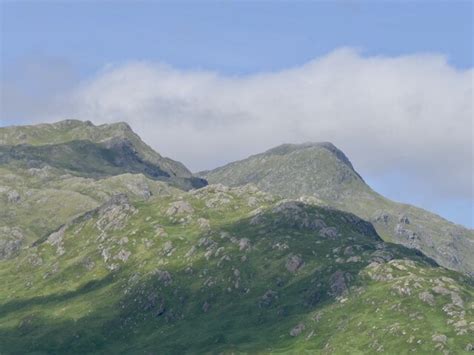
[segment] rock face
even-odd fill
[[[449,222],[436,215],[415,207],[393,202],[381,196],[370,188],[356,171],[345,154],[330,143],[306,143],[301,145],[285,144],[240,161],[234,162],[210,171],[206,171],[198,174],[213,184],[220,183],[230,186],[240,186],[250,183],[254,184],[261,190],[287,198],[307,200],[312,197],[315,203],[331,206],[340,210],[350,212],[365,220],[371,220],[380,236],[386,236],[391,241],[419,250],[432,258],[441,265],[474,276],[474,231]],[[327,236],[331,238],[338,237],[331,230],[327,230]]]

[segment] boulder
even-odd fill
[[[239,240],[239,250],[242,251],[249,250],[251,247],[250,240],[246,238],[243,238]]]
[[[290,335],[293,337],[295,337],[299,335],[304,331],[305,327],[306,326],[302,323],[298,323],[292,330],[291,328]]]
[[[205,313],[207,313],[209,310],[211,306],[210,305],[207,301],[202,305],[202,311]]]
[[[270,307],[278,298],[278,294],[277,292],[270,289],[265,292],[265,294],[260,298],[259,302],[259,306],[264,308],[266,307]]]
[[[330,276],[330,295],[338,297],[347,294],[348,290],[346,283],[345,277],[345,273],[342,271],[338,270]]]
[[[199,218],[197,221],[197,223],[200,229],[204,231],[206,231],[210,230],[210,224],[209,220],[208,220],[204,218]]]
[[[21,198],[19,193],[15,190],[12,190],[7,193],[7,201],[10,203],[19,203]]]
[[[433,295],[429,292],[426,291],[419,294],[419,299],[428,304],[431,306],[434,306],[435,304],[435,299]]]
[[[304,262],[300,255],[290,255],[287,260],[286,264],[286,268],[289,272],[293,273],[297,272],[300,268],[304,266]]]
[[[19,228],[11,228],[6,226],[0,228],[0,260],[9,259],[17,255],[21,248],[25,238]]]
[[[432,337],[432,339],[434,342],[446,344],[447,340],[447,336],[443,334],[434,334]]]
[[[336,238],[338,236],[338,232],[336,228],[334,227],[325,227],[320,230],[319,233],[322,237],[324,237],[332,239]]]
[[[188,214],[192,214],[194,211],[193,207],[186,201],[185,201],[179,200],[181,201],[176,201],[170,204],[169,208],[166,210],[165,214],[169,217],[177,215]]]

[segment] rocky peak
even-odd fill
[[[355,170],[352,164],[348,158],[343,151],[336,147],[333,143],[329,142],[305,142],[300,144],[283,144],[274,148],[270,149],[263,153],[265,155],[284,155],[292,153],[296,151],[309,150],[317,150],[324,149],[331,153],[341,162],[346,165],[359,176],[360,180],[362,178]]]

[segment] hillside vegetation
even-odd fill
[[[202,175],[229,184],[211,184],[191,174],[184,166],[153,151],[125,124],[95,126],[90,123],[70,120],[48,125],[0,128],[0,354],[265,354],[269,353],[308,354],[464,354],[474,350],[474,284],[470,274],[472,233],[420,209],[391,202],[370,190],[342,152],[330,144],[286,145]]]
[[[432,213],[416,207],[391,201],[372,190],[355,170],[347,157],[331,143],[307,143],[298,145],[287,144],[213,170],[199,173],[203,177],[211,183],[220,183],[230,186],[240,186],[251,182],[264,191],[287,198],[297,198],[304,196],[317,199],[321,203],[341,210],[350,212],[373,223],[378,233],[385,240],[418,249],[446,267],[474,276],[474,231],[452,223]]]

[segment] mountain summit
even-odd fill
[[[211,183],[220,183],[230,186],[237,186],[253,183],[261,190],[287,198],[311,197],[317,199],[322,204],[353,213],[360,217],[373,223],[378,232],[385,240],[418,249],[446,267],[474,275],[474,232],[468,229],[450,222],[434,214],[412,206],[391,201],[372,190],[355,170],[346,155],[331,143],[305,143],[303,144],[284,144],[264,152],[210,171],[197,173]]]
[[[91,121],[65,120],[56,123],[27,126],[13,126],[0,129],[0,143],[1,151],[0,161],[9,162],[22,160],[39,167],[46,165],[69,169],[74,174],[82,175],[111,176],[126,172],[141,173],[152,178],[169,182],[179,187],[188,189],[205,186],[205,181],[195,177],[182,163],[163,157],[142,141],[140,137],[134,132],[127,123],[122,122],[95,126]]]
[[[226,165],[211,171],[198,173],[198,175],[204,176],[212,183],[221,183],[231,186],[236,186],[253,183],[262,190],[290,198],[298,198],[303,195],[312,196],[325,200],[338,201],[351,194],[369,193],[370,190],[361,177],[354,169],[351,163],[344,153],[337,148],[331,143],[322,143],[284,144],[260,154],[254,155],[246,159]]]

